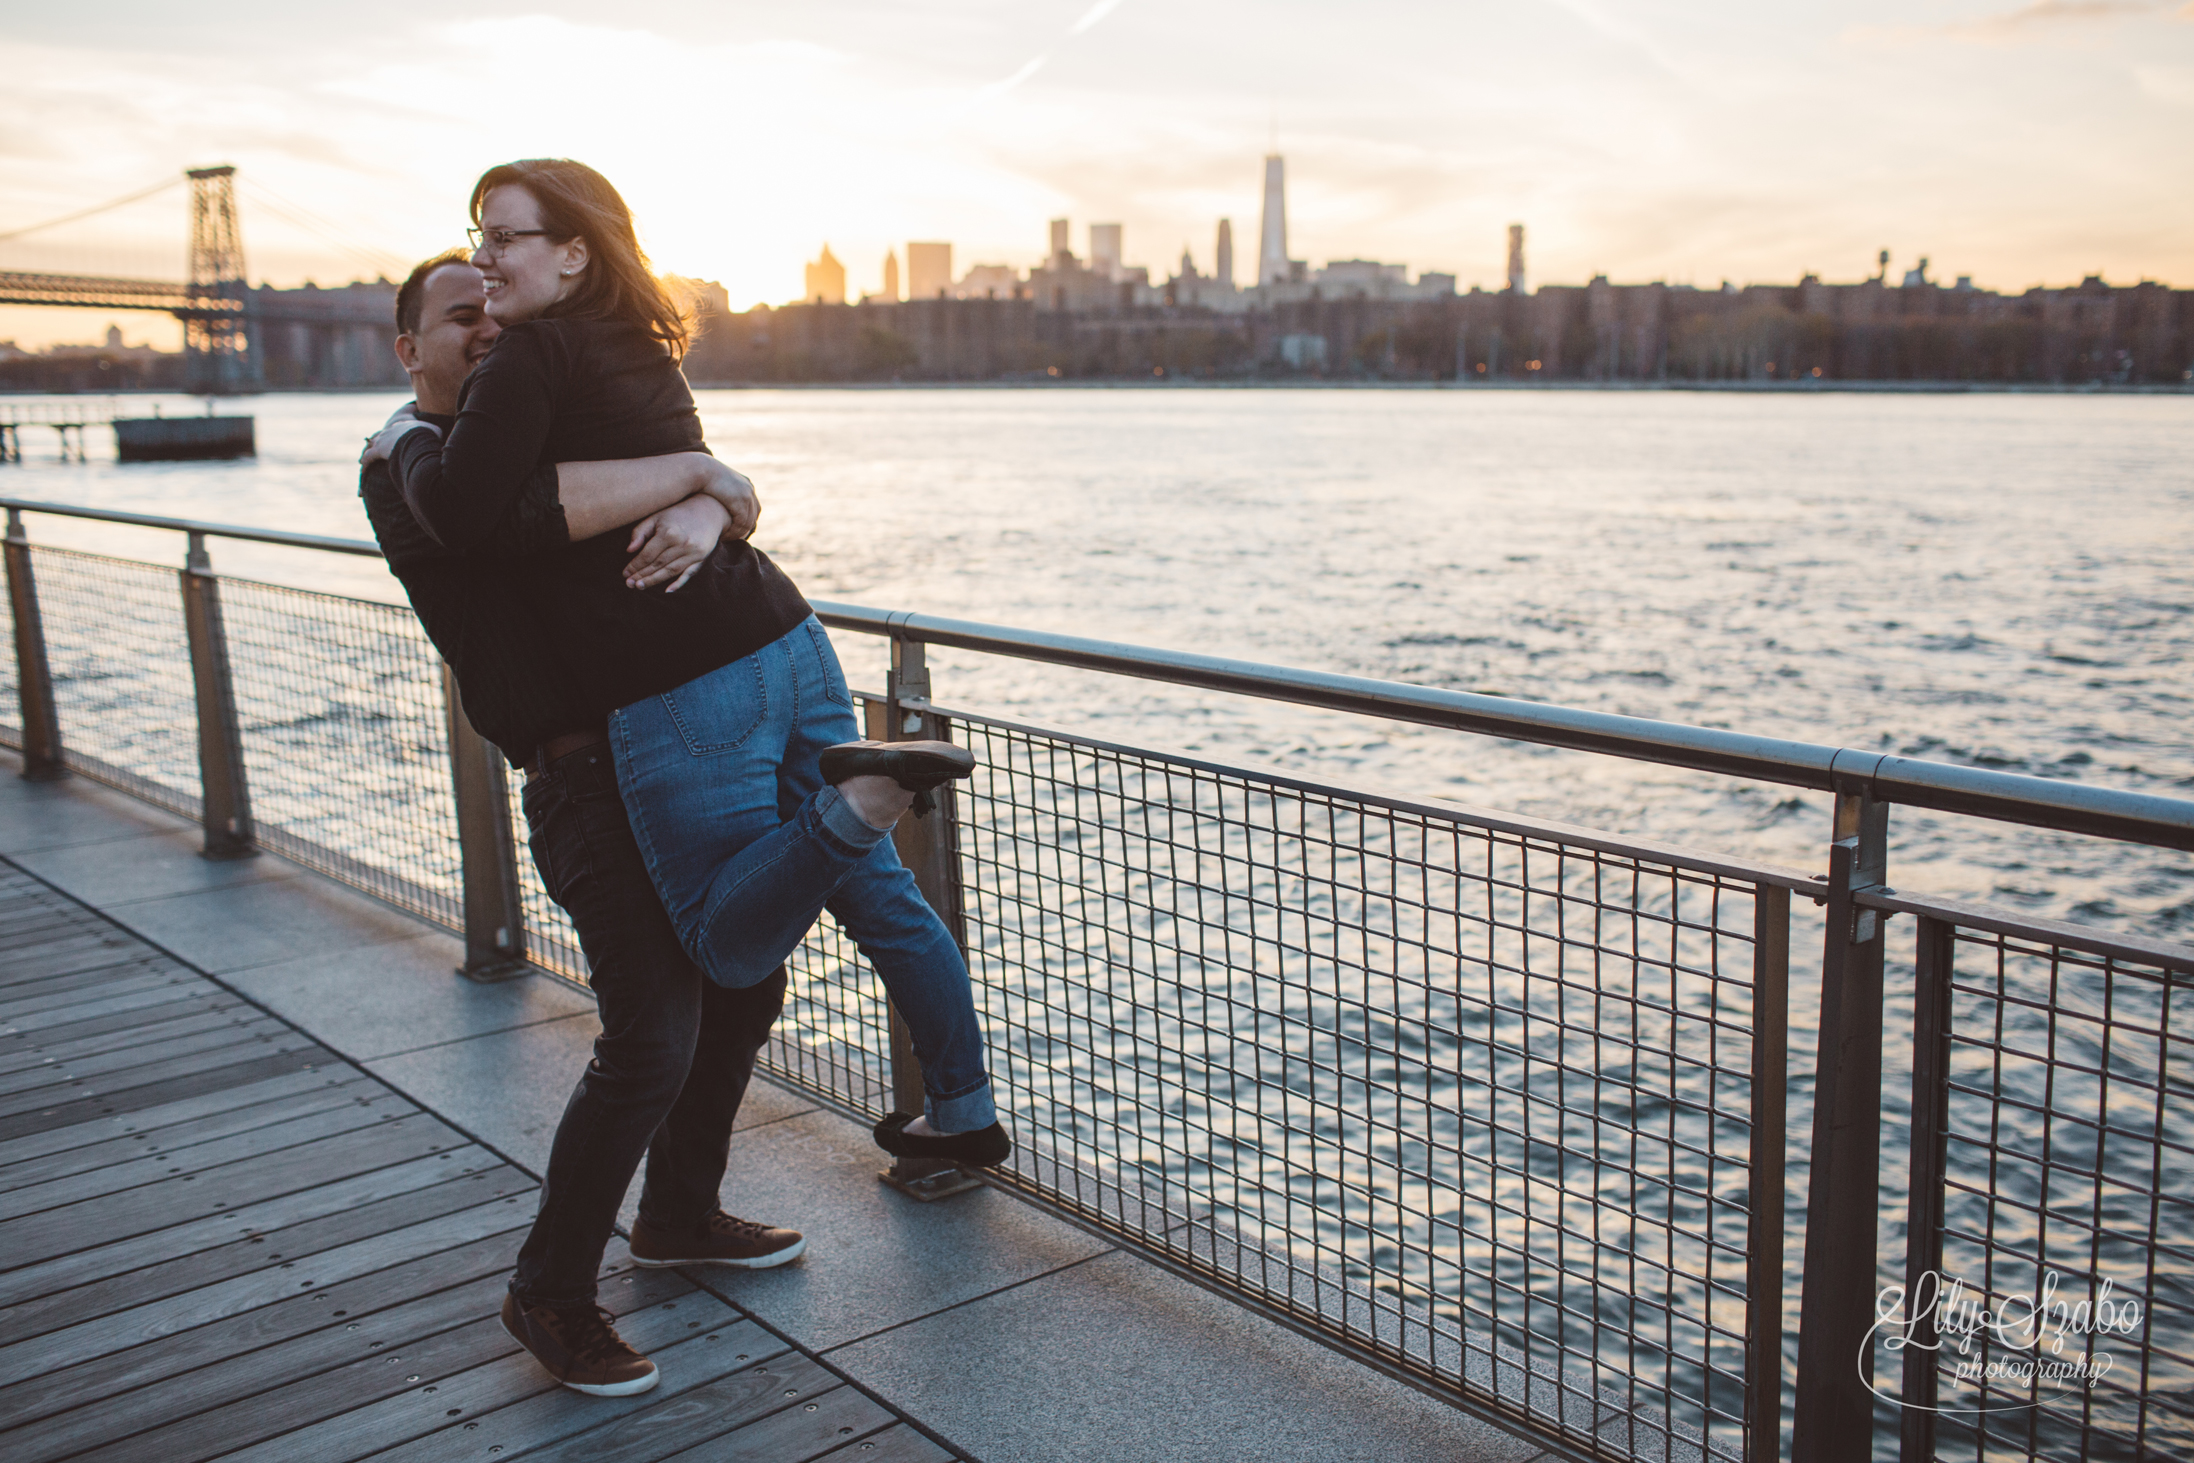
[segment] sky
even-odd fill
[[[1367,257],[1499,286],[1507,224],[1526,224],[1531,282],[1789,282],[1864,278],[1887,247],[1899,273],[1927,255],[1934,275],[2012,291],[2084,278],[2194,280],[2194,0],[1869,0],[1801,6],[1713,0],[1430,0],[804,0],[804,4],[638,0],[623,5],[388,1],[360,9],[264,0],[107,0],[96,7],[0,0],[0,236],[220,163],[236,164],[250,277],[286,285],[394,272],[461,239],[471,180],[513,156],[572,155],[601,169],[627,196],[658,269],[721,281],[737,307],[798,297],[802,266],[827,241],[857,291],[879,289],[884,252],[912,239],[951,240],[955,265],[1040,262],[1049,218],[1070,217],[1078,253],[1092,221],[1124,224],[1127,261],[1169,275],[1185,249],[1208,272],[1217,219],[1232,218],[1238,261],[1254,255],[1264,153],[1287,157],[1291,254],[1312,262]],[[187,212],[179,183],[110,213],[0,241],[0,268],[182,277]],[[111,318],[87,311],[0,309],[0,336],[30,346],[97,337]],[[130,340],[175,343],[171,320],[115,315]]]

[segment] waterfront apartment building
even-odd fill
[[[846,279],[844,266],[836,259],[826,242],[818,259],[805,266],[804,300],[811,304],[844,304],[846,300]]]
[[[911,242],[907,244],[908,272],[908,298],[914,300],[926,300],[948,297],[952,294],[952,245],[948,242]]]

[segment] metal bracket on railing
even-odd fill
[[[892,733],[883,739],[895,740],[921,737],[922,714],[905,706],[906,702],[926,704],[931,700],[931,684],[924,643],[894,634],[890,640],[891,664],[887,685],[888,723]]]
[[[1883,1034],[1884,919],[1878,911],[1859,907],[1857,895],[1885,887],[1889,807],[1859,784],[1837,790],[1822,971],[1822,990],[1793,1437],[1793,1463],[1836,1463],[1870,1456],[1874,1409],[1870,1332],[1875,1316]]]
[[[965,956],[966,936],[955,836],[956,805],[951,784],[932,793],[937,805],[927,817],[902,817],[893,834],[896,853],[912,873],[923,896],[943,920]],[[869,702],[867,734],[874,740],[950,739],[949,723],[933,714],[901,710],[901,692],[927,700],[930,686],[919,643],[894,638],[889,702]],[[981,1187],[981,1181],[955,1164],[898,1157],[878,1175],[887,1185],[927,1203]],[[894,1005],[889,1010],[890,1078],[894,1110],[919,1114],[926,1108],[921,1066],[904,1020]],[[908,666],[919,680],[910,681],[902,675]]]
[[[256,856],[255,836],[217,580],[212,571],[203,532],[189,532],[186,564],[179,577],[194,680],[202,790],[203,856],[213,860]]]
[[[49,781],[65,777],[59,726],[35,584],[30,546],[19,509],[10,508],[7,513],[5,567],[13,621],[22,744],[22,777],[34,781]]]
[[[457,972],[475,981],[494,982],[525,973],[527,967],[524,922],[504,761],[499,751],[474,729],[464,711],[454,671],[445,663],[441,669],[460,852],[466,961]]]

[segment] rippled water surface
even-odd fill
[[[710,442],[757,480],[767,505],[760,540],[810,595],[1582,706],[2181,795],[2194,789],[2188,662],[2194,628],[2194,400],[2185,397],[1943,396],[1220,390],[702,392]],[[1359,784],[1523,811],[1818,869],[1826,830],[1822,797],[1605,759],[948,653],[939,656],[939,700],[1132,741],[1274,763]],[[362,536],[351,454],[396,396],[268,396],[232,406],[258,416],[261,457],[241,464],[60,464],[39,428],[7,481],[23,495]],[[2194,861],[1954,818],[1898,813],[1893,883],[2161,934],[2194,930]],[[378,566],[225,546],[217,560],[231,571],[385,597],[395,588]],[[162,539],[46,522],[39,536],[171,557]],[[840,637],[854,682],[880,683],[880,646]]]
[[[2131,790],[2193,797],[2194,398],[1219,390],[703,392],[710,441],[758,481],[766,506],[759,540],[812,596],[1503,695],[2005,769]],[[1819,794],[943,651],[934,658],[938,700],[996,716],[1402,793],[1502,808],[1810,870],[1824,867],[1828,807]],[[25,466],[0,468],[0,492],[362,538],[354,450],[396,396],[274,396],[235,405],[258,416],[261,456],[245,464],[62,464],[34,427]],[[1891,826],[1893,884],[2183,941],[2194,935],[2194,857],[1897,809]],[[1788,1307],[1796,1305],[1817,1002],[1818,916],[1800,899],[1792,946]],[[1881,1278],[1901,1278],[1909,987],[1901,974],[1889,989]],[[217,543],[216,563],[228,572],[386,600],[399,593],[378,562]],[[174,536],[38,520],[36,539],[176,562]],[[881,643],[839,636],[854,684],[881,685]],[[1892,930],[1893,969],[1911,971],[1910,920]],[[2045,1112],[2044,1093],[2016,1072],[2002,1080]]]

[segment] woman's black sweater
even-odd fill
[[[637,327],[615,322],[547,318],[507,328],[463,385],[457,422],[443,442],[423,430],[404,435],[392,459],[405,500],[421,525],[449,550],[468,554],[486,547],[507,513],[521,511],[528,481],[542,464],[629,459],[706,449],[689,387],[665,349]],[[811,611],[795,586],[765,555],[745,542],[723,543],[676,594],[628,589],[621,579],[629,534],[620,529],[521,562],[520,590],[564,652],[577,704],[545,708],[528,718],[566,721],[523,730],[539,740],[597,726],[615,709],[664,692],[762,648],[800,624]]]

